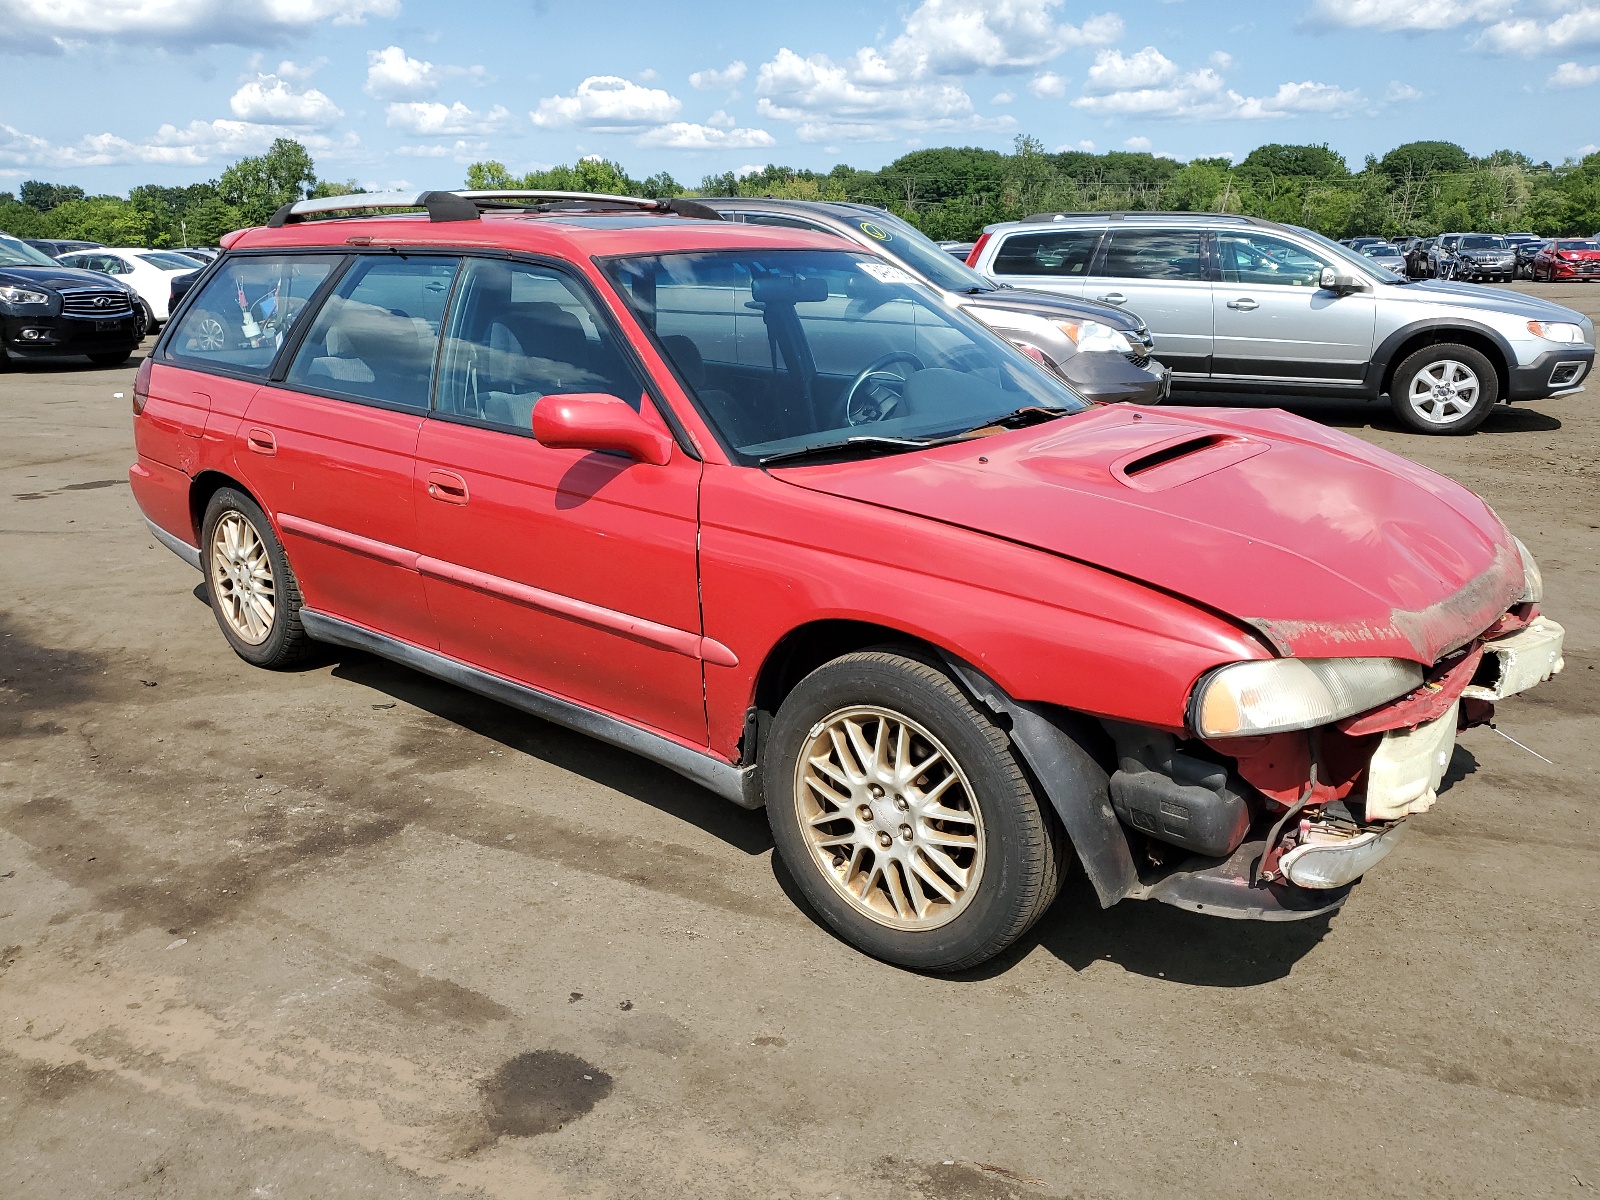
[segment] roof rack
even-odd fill
[[[503,209],[551,212],[637,210],[705,220],[723,220],[721,214],[703,204],[680,198],[653,199],[604,194],[541,190],[490,190],[444,191],[433,190],[417,192],[385,192],[361,193],[297,201],[280,207],[268,221],[268,227],[276,228],[322,214],[386,209],[425,210],[432,222],[471,221],[480,219],[482,212]]]
[[[1130,218],[1169,219],[1176,217],[1231,221],[1252,225],[1272,224],[1253,217],[1241,214],[1154,210],[1120,210],[1115,211],[1061,212],[1046,212],[1031,214],[1018,220],[1025,222],[1042,222],[1078,218],[1120,221]]]

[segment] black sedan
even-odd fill
[[[0,371],[5,369],[11,357],[84,355],[98,365],[114,365],[127,360],[143,334],[132,291],[102,274],[66,267],[18,239],[0,233]]]

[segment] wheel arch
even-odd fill
[[[1379,388],[1379,395],[1391,394],[1396,368],[1412,353],[1427,346],[1452,343],[1466,345],[1484,354],[1495,370],[1498,384],[1497,395],[1501,400],[1507,396],[1511,381],[1511,367],[1517,360],[1509,344],[1494,330],[1472,322],[1444,319],[1411,325],[1389,336],[1374,356],[1374,361],[1382,366]]]
[[[189,494],[189,509],[192,530],[196,545],[200,545],[202,528],[206,509],[212,497],[223,488],[233,488],[259,504],[259,500],[245,483],[225,472],[213,469],[205,469],[195,476],[191,483]]]

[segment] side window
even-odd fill
[[[1201,254],[1202,231],[1115,230],[1112,234],[1105,265],[1100,274],[1107,277],[1172,281],[1204,281],[1206,277]]]
[[[1280,238],[1259,234],[1219,232],[1216,236],[1221,275],[1223,282],[1261,285],[1266,284],[1318,288],[1322,269],[1330,264],[1297,245]]]
[[[620,344],[612,322],[577,283],[558,270],[536,265],[493,260],[469,260],[448,324],[435,403],[438,413],[525,431],[530,430],[532,409],[540,397],[551,394],[600,393],[618,396],[638,410],[645,389]]]
[[[1096,229],[1013,234],[1004,241],[997,252],[990,271],[994,275],[1081,276],[1087,274],[1096,248],[1101,238],[1101,231]]]
[[[419,410],[428,409],[433,364],[445,308],[459,259],[420,255],[406,256],[364,256],[354,263],[319,312],[284,382],[289,386]]]
[[[165,357],[181,365],[203,369],[210,367],[263,376],[270,367],[283,340],[313,294],[341,259],[336,256],[272,256],[235,257],[214,275],[181,318],[166,344]]]

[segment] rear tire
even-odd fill
[[[201,555],[211,605],[222,633],[237,654],[249,664],[269,669],[284,669],[304,659],[314,645],[300,623],[302,600],[295,576],[264,512],[251,498],[231,488],[222,488],[210,498],[202,524]]]
[[[944,672],[905,653],[884,648],[847,655],[816,669],[788,695],[773,722],[762,762],[767,808],[778,853],[810,903],[840,937],[874,957],[915,970],[955,971],[974,967],[1004,950],[1045,913],[1060,889],[1068,843],[1051,810],[1040,802],[1011,749],[1007,735],[972,704]]]
[[[1422,347],[1403,360],[1395,370],[1390,389],[1391,404],[1398,420],[1411,432],[1435,435],[1464,435],[1478,428],[1487,418],[1498,399],[1499,378],[1493,366],[1482,352],[1462,344],[1444,343]]]

